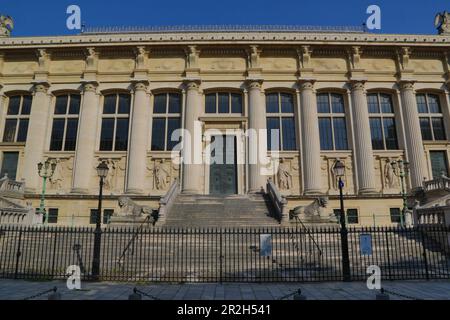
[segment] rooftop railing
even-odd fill
[[[173,33],[194,32],[329,32],[352,33],[362,33],[367,30],[362,26],[313,26],[291,25],[174,25],[170,26],[115,26],[83,27],[81,33],[84,34],[103,34],[126,33],[165,33],[169,32]]]

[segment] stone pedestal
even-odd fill
[[[152,226],[153,224],[152,219],[145,215],[141,216],[112,216],[110,220],[109,226],[114,227],[120,226],[121,227],[140,227],[143,223],[144,225],[145,226]]]

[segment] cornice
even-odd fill
[[[18,37],[0,38],[0,49],[12,48],[41,47],[51,47],[108,46],[139,45],[166,44],[175,45],[218,44],[235,44],[239,43],[266,44],[293,44],[297,45],[308,44],[332,44],[369,45],[410,46],[441,46],[448,47],[450,42],[450,36],[436,35],[413,35],[356,33],[299,32],[204,32],[128,34],[102,34],[58,36]]]

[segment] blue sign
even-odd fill
[[[344,183],[341,179],[339,182],[339,186],[340,188],[344,188]]]
[[[260,256],[263,257],[268,257],[272,255],[272,238],[271,234],[261,234],[260,237]]]
[[[360,249],[361,255],[372,255],[372,238],[371,234],[360,234]]]

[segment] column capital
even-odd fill
[[[314,89],[314,85],[316,81],[316,79],[309,79],[306,78],[302,79],[298,79],[297,84],[298,82],[298,87],[302,90],[312,90]]]
[[[187,90],[199,90],[201,82],[201,79],[199,78],[187,78],[183,80],[183,82]]]
[[[367,82],[367,79],[351,79],[349,83],[351,88],[351,91],[355,91],[360,90],[365,91],[365,82]]]
[[[252,89],[261,89],[263,81],[263,79],[257,78],[249,78],[245,80],[246,85],[249,90]]]
[[[446,80],[445,84],[448,90],[450,90],[450,79]],[[0,83],[0,88],[1,90],[1,86],[2,86]]]
[[[98,82],[96,81],[82,81],[82,84],[83,92],[96,92],[98,86]]]
[[[146,79],[139,79],[133,78],[135,79],[131,79],[132,84],[134,92],[135,91],[147,91],[149,83],[150,82]]]
[[[33,90],[32,88],[33,93],[47,93],[50,86],[50,83],[46,81],[36,81],[38,82],[33,82]]]
[[[398,81],[398,85],[401,91],[402,90],[414,90],[414,85],[416,81],[411,79],[405,80],[407,79]]]

